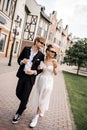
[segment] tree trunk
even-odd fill
[[[77,72],[77,76],[79,74],[80,66],[78,64]]]

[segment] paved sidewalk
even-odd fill
[[[9,65],[8,67],[9,57],[0,57],[0,74],[2,74],[8,72],[14,71],[17,70],[18,66],[17,62],[17,58],[12,58],[12,62],[10,67]]]
[[[61,66],[61,70],[67,71],[68,72],[75,73],[76,75],[77,71],[77,66],[69,66],[65,64],[62,64]],[[83,69],[82,71],[80,67],[79,75],[86,76],[87,76],[87,71],[85,69],[83,72]]]
[[[17,78],[15,75],[16,75],[16,71],[14,70],[17,70],[18,67],[15,62],[13,65],[14,66],[9,73],[9,69],[3,73],[0,74],[0,130],[30,130],[30,127],[29,129],[28,125],[35,114],[36,108],[32,110],[30,106],[29,108],[29,104],[27,110],[24,112],[19,123],[20,124],[13,125],[11,122],[11,120],[16,111],[17,107],[18,107],[19,101],[15,95],[16,84],[18,79]],[[48,112],[46,112],[44,117],[39,119],[39,121],[35,129],[33,130],[74,130],[72,116],[69,104],[69,102],[65,85],[64,79],[62,74],[61,67],[59,67],[58,75],[54,77],[56,78],[55,79],[53,91],[51,96],[50,105]],[[5,61],[4,64],[5,66]],[[1,69],[1,64],[0,67]],[[8,66],[7,67],[8,69]]]

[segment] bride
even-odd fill
[[[42,61],[40,65],[38,68],[38,69],[42,69],[43,70],[41,74],[40,74],[38,79],[37,82],[38,89],[39,93],[39,98],[37,110],[36,114],[29,126],[32,128],[36,126],[39,116],[44,116],[45,111],[48,110],[50,98],[53,86],[53,75],[56,75],[57,73],[57,62],[55,58],[56,54],[56,52],[52,45],[51,44],[47,46],[46,53],[46,58],[43,63]]]

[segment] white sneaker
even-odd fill
[[[43,117],[44,116],[44,112],[42,112],[41,114],[40,112],[40,117]]]
[[[38,122],[39,115],[36,115],[33,119],[29,126],[31,128],[35,127],[37,124],[37,120]]]

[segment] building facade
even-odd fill
[[[23,23],[25,14],[24,4],[25,6],[25,0],[21,1],[22,0],[4,0],[6,1],[1,0],[0,9],[0,16],[2,19],[0,20],[0,31],[1,29],[0,34],[1,32],[0,37],[0,56],[6,56],[6,57],[10,55],[11,48],[13,43],[14,35],[15,35],[14,32],[15,28],[16,24],[15,26],[15,22],[17,19],[20,21],[19,28],[18,26],[17,30],[19,34],[18,36],[17,34],[15,41],[13,49],[13,55],[16,56],[18,55],[18,53],[20,45],[22,32],[23,27]],[[2,20],[3,19],[5,20],[2,21]],[[20,9],[19,7],[20,4]]]
[[[22,45],[22,49],[25,45],[32,46],[33,44],[34,38],[37,36],[42,36],[47,39],[48,32],[49,26],[51,22],[50,23],[50,19],[45,13],[45,7],[41,6],[42,5],[37,4],[35,0],[30,0],[26,2],[27,11],[28,9],[30,12],[29,16],[28,14],[27,17],[26,21],[27,21],[25,24],[24,31],[24,35]]]
[[[63,21],[62,19],[58,20],[57,17],[57,13],[58,12],[54,11],[48,16],[45,12],[45,7],[42,7],[44,6],[38,4],[35,0],[22,0],[24,1],[18,0],[1,0],[0,3],[0,56],[4,56],[6,57],[10,55],[10,53],[12,50],[13,49],[12,55],[14,56],[18,56],[20,52],[24,47],[25,46],[32,46],[33,44],[34,38],[37,36],[42,36],[46,38],[46,44],[53,44],[57,51],[58,56],[58,60],[61,62],[62,61],[64,56],[65,56],[65,50],[71,46],[72,40],[72,35],[68,34],[68,26],[67,24],[64,30],[63,25]],[[20,24],[17,26],[16,27],[16,22]],[[15,36],[15,41],[14,39]]]

